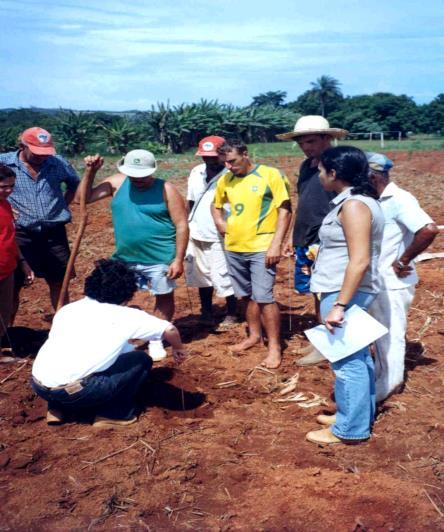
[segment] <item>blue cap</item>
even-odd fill
[[[367,152],[366,154],[369,167],[373,170],[380,172],[388,172],[393,166],[393,162],[389,158],[382,154],[373,152]]]

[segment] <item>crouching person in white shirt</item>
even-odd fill
[[[35,392],[48,402],[48,424],[62,423],[64,415],[88,414],[95,416],[93,426],[128,425],[136,421],[140,410],[137,400],[138,391],[145,385],[152,365],[152,359],[143,351],[135,349],[129,340],[167,340],[171,345],[175,362],[180,363],[185,355],[178,330],[169,322],[150,315],[143,311],[125,306],[136,292],[137,286],[135,274],[123,261],[111,260],[100,260],[93,272],[86,278],[84,290],[85,297],[60,309],[55,316],[48,338],[38,353],[32,369],[32,385]]]
[[[390,181],[389,172],[393,164],[385,155],[374,153],[366,153],[370,169],[370,178],[379,195],[379,200],[385,220],[379,265],[380,274],[383,282],[383,287],[368,311],[390,331],[376,342],[375,376],[376,380],[376,401],[379,402],[401,389],[404,381],[404,366],[406,343],[405,338],[407,327],[407,315],[415,293],[415,286],[418,281],[413,259],[432,243],[438,232],[438,228],[428,214],[422,209],[414,196]]]

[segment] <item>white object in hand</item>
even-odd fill
[[[343,326],[334,328],[334,334],[330,333],[324,325],[319,325],[304,332],[311,343],[331,362],[335,362],[344,358],[362,349],[384,335],[388,332],[387,328],[359,307],[355,304],[345,312]]]

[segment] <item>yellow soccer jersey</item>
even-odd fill
[[[287,178],[281,174],[278,169],[258,164],[250,173],[243,177],[236,177],[230,171],[223,175],[217,182],[214,204],[216,208],[222,208],[225,203],[230,203],[231,213],[227,220],[227,229],[225,237],[225,250],[240,252],[259,252],[268,250],[275,232],[278,216],[278,209],[284,201],[289,200],[289,184]]]

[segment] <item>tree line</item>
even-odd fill
[[[332,127],[342,127],[353,133],[385,132],[387,137],[398,135],[407,136],[409,132],[444,135],[444,94],[440,94],[429,104],[417,105],[411,97],[386,93],[376,93],[371,95],[343,96],[339,81],[329,76],[321,76],[302,94],[294,101],[286,102],[287,93],[283,91],[271,91],[254,96],[248,106],[242,107],[205,100],[196,103],[176,105],[160,103],[146,111],[130,111],[123,113],[97,112],[76,112],[71,110],[15,109],[0,110],[0,152],[12,150],[16,147],[18,134],[25,128],[37,125],[47,129],[53,133],[60,152],[71,156],[97,150],[113,154],[122,154],[137,147],[143,147],[157,153],[173,152],[179,153],[196,146],[201,137],[210,134],[241,138],[247,143],[275,141],[275,135],[292,129],[299,115],[320,114],[327,117]]]

